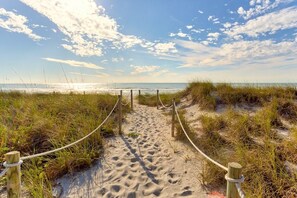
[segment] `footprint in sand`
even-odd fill
[[[116,161],[120,158],[116,156],[115,156],[111,158],[113,159],[112,160]]]

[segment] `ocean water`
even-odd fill
[[[0,84],[0,90],[6,92],[13,91],[17,91],[29,93],[51,93],[53,92],[68,93],[72,92],[77,93],[84,93],[82,92],[91,93],[110,93],[115,94],[119,93],[119,90],[123,90],[124,93],[131,90],[136,91],[140,90],[144,93],[154,93],[157,89],[161,92],[175,92],[184,89],[187,85],[187,83],[73,83],[69,84],[65,83],[55,83],[53,84]]]
[[[144,93],[154,93],[157,89],[161,92],[174,92],[182,90],[187,87],[187,83],[73,83],[69,84],[65,83],[54,83],[52,84],[0,84],[0,91],[8,92],[11,91],[17,91],[29,93],[50,93],[54,92],[67,93],[73,92],[76,93],[84,93],[82,92],[91,93],[107,93],[118,94],[121,89],[124,93],[131,90],[136,91],[140,90]],[[231,83],[232,86],[239,87],[249,86],[260,87],[269,87],[273,86],[282,87],[292,87],[297,88],[297,83]]]

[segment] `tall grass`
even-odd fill
[[[204,134],[197,142],[198,146],[215,159],[226,165],[229,162],[235,161],[243,165],[243,174],[246,179],[243,184],[243,188],[247,194],[247,197],[287,197],[288,190],[293,193],[297,183],[297,179],[296,175],[292,175],[286,170],[285,161],[296,163],[296,146],[297,144],[294,133],[292,139],[287,139],[283,140],[277,137],[275,129],[282,127],[279,123],[275,103],[273,102],[268,104],[264,108],[254,115],[250,116],[246,114],[240,114],[232,110],[218,117],[214,117],[202,116],[200,120],[201,121]],[[224,178],[218,175],[220,170],[208,162],[204,168],[203,177],[204,183],[210,186],[218,186],[224,184]],[[260,136],[263,141],[261,144],[256,143],[253,138],[255,135]],[[295,191],[295,193],[293,197],[297,195]],[[223,136],[218,134],[224,134]],[[222,139],[225,141],[220,141]]]
[[[243,87],[234,87],[229,84],[219,84],[215,85],[210,82],[191,82],[188,86],[184,91],[184,96],[187,95],[192,97],[193,103],[198,103],[202,109],[211,110],[215,110],[219,104],[232,105],[243,104],[264,106],[262,105],[271,101],[275,98],[282,99],[282,98],[289,99],[297,99],[297,90],[293,88],[289,87],[253,87],[249,86]]]
[[[184,95],[190,95],[192,98],[193,103],[199,103],[201,108],[203,109],[207,109],[214,110],[216,107],[216,102],[215,98],[212,94],[215,90],[216,89],[214,85],[210,82],[191,82],[185,90],[183,94]]]
[[[85,95],[79,94],[22,94],[14,92],[12,93],[0,93],[0,155],[3,156],[6,152],[14,150],[20,151],[22,156],[43,152],[66,145],[84,136],[97,127],[106,117],[116,103],[117,97],[110,95],[101,95],[89,94]],[[114,135],[117,121],[117,114],[113,113],[111,118],[99,131],[80,143],[67,149],[42,157],[27,161],[23,165],[23,177],[25,185],[33,197],[51,197],[51,182],[67,173],[72,173],[89,166],[99,157],[103,150],[103,142],[102,134],[107,136]],[[129,111],[125,107],[124,112]]]
[[[180,92],[176,92],[178,93],[160,93],[159,97],[165,106],[170,106],[172,103],[172,99],[175,98],[175,100],[176,104],[180,103],[180,100],[182,96],[182,93]],[[157,95],[155,94],[145,94],[143,95],[137,96],[139,103],[140,104],[148,106],[153,107],[157,106]],[[159,106],[161,106],[160,102],[158,101]]]
[[[264,88],[256,87],[233,87],[229,84],[221,84],[215,85],[209,82],[193,82],[188,85],[184,92],[184,97],[191,97],[194,104],[198,103],[201,109],[215,110],[218,105],[223,105],[227,107],[227,111],[221,114],[212,116],[202,115],[199,119],[202,130],[197,134],[188,124],[184,116],[180,116],[184,125],[194,143],[208,155],[225,166],[229,162],[235,161],[243,165],[243,174],[246,179],[242,185],[247,197],[297,197],[297,173],[295,168],[287,165],[289,163],[297,164],[297,132],[296,128],[297,120],[297,93],[296,89],[285,87],[268,87]],[[203,167],[201,178],[203,183],[209,187],[220,187],[225,186],[224,171],[207,161]],[[237,111],[238,106],[243,105],[251,107],[257,106],[259,109],[252,114],[246,111]],[[289,130],[289,137],[285,138],[278,135],[278,130]],[[288,121],[293,127],[288,129],[283,120]],[[178,133],[181,137],[177,138],[184,140],[182,133]],[[176,130],[181,131],[178,125]]]

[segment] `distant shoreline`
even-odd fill
[[[34,84],[8,83],[0,83],[0,91],[8,92],[13,91],[17,91],[29,93],[50,93],[54,92],[65,93],[109,93],[114,94],[119,90],[128,91],[132,89],[136,91],[139,90],[143,91],[145,93],[154,93],[157,89],[164,92],[176,92],[185,89],[189,83],[68,83],[58,83],[38,84]],[[227,83],[232,86],[237,87],[290,87],[297,88],[297,83]],[[224,83],[213,83],[215,85],[222,84]]]

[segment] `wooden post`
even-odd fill
[[[119,134],[122,134],[122,95],[117,96],[119,97],[119,105],[118,103],[119,107],[118,105],[119,117]],[[122,94],[122,91],[121,92]]]
[[[156,97],[157,101],[157,109],[159,109],[159,90],[157,90],[157,99]]]
[[[175,122],[175,98],[173,98],[172,101],[172,125],[171,132],[171,136],[174,137]]]
[[[131,89],[130,93],[131,91],[131,109],[133,112],[133,90]]]
[[[120,90],[120,95],[122,98],[122,90]]]
[[[241,173],[242,167],[241,165],[235,162],[230,162],[232,163],[228,163],[228,177],[232,179],[239,179],[241,177]],[[227,181],[227,198],[238,198],[240,197],[237,190],[234,182],[231,182]]]
[[[141,90],[139,90],[139,98],[141,94]]]
[[[20,166],[10,167],[6,174],[7,176],[7,197],[10,198],[19,198],[21,195],[21,175]],[[18,151],[13,151],[6,154],[5,155],[5,159],[7,164],[11,164],[18,163],[20,160],[20,152]]]

